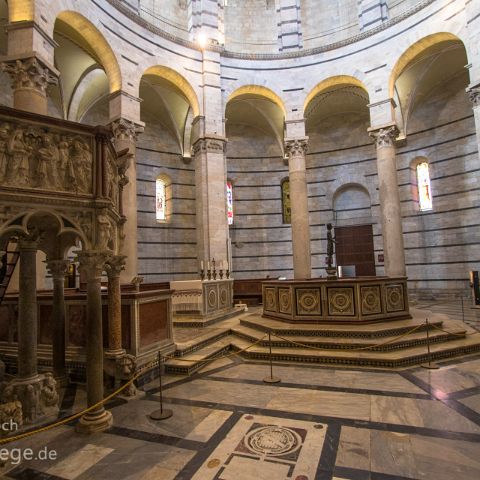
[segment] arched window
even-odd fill
[[[290,195],[290,191],[289,178],[283,179],[281,184],[282,204],[282,218],[284,224],[291,224],[291,210]]]
[[[231,181],[227,180],[226,186],[227,212],[227,217],[228,225],[233,225],[234,221],[233,206],[233,185]]]
[[[163,175],[158,176],[156,180],[155,204],[156,218],[157,222],[164,223],[168,221],[171,214],[171,194],[170,190],[171,182],[168,176],[161,174]]]
[[[429,167],[428,162],[425,161],[420,163],[416,167],[417,183],[419,206],[421,211],[432,210],[432,195],[430,182]]]

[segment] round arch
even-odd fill
[[[438,32],[424,37],[419,40],[406,49],[396,62],[391,72],[389,82],[389,95],[393,98],[396,81],[402,72],[413,59],[432,46],[449,41],[456,41],[461,43],[464,45],[461,39],[457,36],[448,32]]]
[[[333,87],[340,86],[355,86],[360,88],[364,90],[368,96],[368,91],[365,85],[361,81],[354,77],[349,75],[339,75],[326,78],[316,85],[308,94],[304,102],[303,112],[305,113],[310,102],[318,95]]]
[[[122,89],[122,77],[120,67],[114,52],[102,33],[86,18],[78,12],[70,11],[63,11],[57,15],[56,19],[63,21],[79,33],[92,49],[96,52],[107,75],[109,83],[109,90],[111,94]]]
[[[192,109],[194,117],[200,115],[200,107],[197,95],[189,82],[180,74],[174,70],[168,67],[159,65],[155,65],[150,67],[144,71],[142,76],[149,75],[154,75],[164,79],[172,83],[181,91],[188,101]]]
[[[263,97],[271,101],[277,105],[282,111],[285,118],[286,114],[286,111],[284,103],[282,99],[272,90],[266,87],[252,84],[253,85],[247,85],[240,87],[234,91],[230,94],[227,100],[227,104],[233,100],[241,96],[250,95],[258,96]]]

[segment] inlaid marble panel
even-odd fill
[[[380,286],[360,286],[361,298],[361,311],[362,315],[367,315],[380,314],[382,310],[381,299]]]
[[[355,316],[354,289],[351,287],[346,287],[344,288],[327,288],[328,296],[328,311],[329,315],[336,316]]]
[[[321,315],[321,295],[320,288],[295,288],[296,298],[296,306],[297,314],[308,315]]]

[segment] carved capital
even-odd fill
[[[477,107],[480,106],[480,85],[478,85],[478,86],[467,89],[467,91],[469,98],[473,105],[473,107]]]
[[[40,244],[44,238],[45,232],[41,231],[36,227],[30,229],[29,234],[23,234],[19,236],[18,243],[18,247],[19,251],[34,250],[38,250]]]
[[[52,276],[54,280],[58,279],[63,280],[68,271],[68,268],[70,264],[70,260],[65,260],[59,259],[61,260],[48,260],[44,263],[46,263],[47,269]]]
[[[395,142],[398,135],[399,131],[396,125],[391,125],[382,128],[369,130],[369,136],[373,138],[376,144],[377,148],[384,147],[390,147],[395,146]]]
[[[144,129],[143,127],[137,124],[132,121],[125,119],[121,118],[116,120],[111,123],[111,127],[114,140],[128,140],[135,143],[139,134],[143,133]]]
[[[109,257],[106,263],[105,267],[108,278],[119,277],[120,273],[124,270],[127,256],[119,255],[117,256],[113,256]]]
[[[287,138],[284,140],[285,148],[285,153],[288,158],[295,156],[299,156],[299,155],[303,156],[306,154],[308,146],[308,137],[301,137],[299,138]]]
[[[85,274],[87,281],[91,280],[100,279],[104,270],[105,270],[105,265],[110,256],[108,252],[96,251],[92,250],[90,251],[83,251],[77,252],[77,256],[76,259],[79,263],[79,272]]]
[[[221,137],[216,138],[210,137],[205,137],[203,138],[199,138],[194,144],[192,148],[192,152],[195,157],[197,154],[209,152],[212,153],[224,153],[226,145],[226,139]]]
[[[9,60],[1,63],[2,70],[8,73],[12,80],[12,88],[15,90],[25,88],[29,88],[37,90],[44,94],[45,94],[48,86],[57,84],[58,80],[57,76],[45,64],[35,57],[30,57],[25,59]]]

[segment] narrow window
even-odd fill
[[[167,217],[166,210],[166,181],[162,178],[156,178],[156,218],[157,222],[165,222]]]
[[[290,195],[290,191],[289,178],[283,180],[281,185],[282,201],[282,215],[284,224],[291,224],[291,210]]]
[[[427,162],[423,162],[417,165],[417,183],[420,211],[432,210],[432,195],[430,181],[429,171],[429,167]]]
[[[233,187],[231,182],[227,180],[226,187],[227,209],[227,215],[228,225],[233,225],[234,221],[233,208]]]

